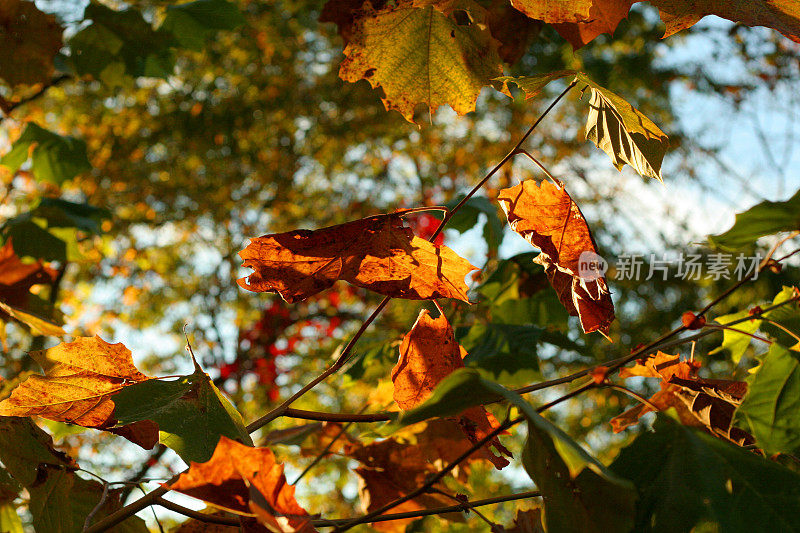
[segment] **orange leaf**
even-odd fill
[[[31,287],[38,284],[50,284],[54,282],[57,276],[57,271],[45,266],[39,260],[35,263],[23,263],[14,251],[11,238],[0,249],[0,301],[10,306],[23,309],[27,306]]]
[[[560,300],[571,316],[579,316],[584,332],[600,331],[605,334],[614,318],[614,307],[604,277],[597,271],[580,272],[581,260],[598,257],[595,243],[588,226],[579,208],[565,190],[545,181],[539,187],[533,180],[527,180],[519,185],[500,191],[498,199],[506,214],[511,227],[542,252],[534,261],[543,265],[551,284],[557,292]]]
[[[181,475],[169,488],[199,499],[213,506],[236,514],[247,515],[255,514],[260,523],[272,531],[309,533],[317,530],[311,525],[309,514],[294,499],[295,488],[287,483],[283,470],[283,465],[276,462],[273,452],[267,448],[253,448],[222,436],[210,460],[205,463],[191,463],[189,470]]]
[[[454,298],[467,301],[465,275],[477,268],[445,246],[437,246],[415,236],[409,228],[405,228],[399,214],[375,216],[313,231],[298,230],[251,239],[251,243],[239,253],[245,267],[253,268],[256,272],[237,281],[241,287],[254,292],[277,292],[289,303],[302,300],[332,286],[336,280],[343,280],[388,296],[411,299]]]
[[[554,29],[576,49],[585,45],[601,34],[606,33],[613,34],[620,22],[626,18],[634,0],[594,0],[589,10],[589,20],[585,21],[558,23],[553,24]]]
[[[722,2],[718,0],[651,0],[651,4],[658,8],[660,16],[666,27],[665,38],[693,25],[707,15],[713,15],[750,26],[766,26],[777,30],[796,42],[800,39],[800,4],[795,0],[775,0],[768,2],[755,2],[751,0],[729,0]]]
[[[114,425],[112,396],[124,387],[150,379],[134,366],[130,352],[122,343],[110,344],[99,337],[79,337],[73,342],[60,344],[44,351],[36,351],[29,353],[44,370],[45,376],[33,375],[15,388],[10,397],[0,402],[0,416],[39,416],[57,421],[70,423],[93,428],[106,429]],[[147,448],[153,447],[159,438],[155,424],[144,422],[114,429],[114,431]]]
[[[428,311],[423,309],[413,327],[403,339],[400,348],[400,357],[391,374],[394,387],[393,397],[400,408],[404,410],[412,409],[428,399],[439,382],[455,370],[464,366],[462,359],[462,347],[456,342],[453,330],[444,315],[432,320]],[[497,423],[483,407],[473,407],[463,412],[458,419],[459,426],[470,442],[475,443],[497,427]],[[508,461],[502,457],[496,456],[485,447],[486,457],[499,469],[507,465]],[[511,455],[495,437],[489,444],[502,454]]]
[[[391,378],[394,384],[394,400],[401,409],[410,410],[422,403],[429,397],[439,382],[455,370],[464,366],[460,351],[460,347],[456,341],[453,330],[445,316],[441,315],[435,319],[431,318],[429,312],[423,308],[409,333],[405,335],[401,344],[399,360],[391,372]]]

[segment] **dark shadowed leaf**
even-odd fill
[[[42,13],[33,2],[21,0],[4,0],[0,4],[0,51],[0,78],[4,79],[9,85],[43,83],[49,82],[54,69],[53,62],[55,57],[62,45],[62,29],[53,15]]]
[[[649,532],[691,531],[696,525],[709,522],[716,523],[719,531],[746,532],[800,531],[800,476],[782,466],[736,446],[702,432],[685,427],[663,414],[658,414],[653,431],[644,432],[629,446],[624,449],[610,467],[614,472],[633,481],[639,492],[636,531]]]
[[[236,28],[244,23],[244,17],[234,4],[225,0],[197,0],[190,2],[168,7],[166,16],[159,29],[171,32],[182,46],[198,50],[203,48],[207,40],[219,30],[230,30]]]

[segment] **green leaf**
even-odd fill
[[[775,341],[767,352],[761,359],[761,364],[748,380],[748,391],[740,406],[736,411],[734,421],[754,436],[758,445],[770,454],[781,452],[793,454],[800,451],[800,353],[785,348]]]
[[[753,338],[749,335],[728,329],[725,329],[723,333],[723,341],[721,346],[709,352],[709,354],[714,354],[727,349],[734,364],[738,364]],[[743,332],[754,334],[759,328],[762,321],[755,318],[736,324],[730,327]],[[740,319],[745,318],[749,316],[749,311],[745,310],[740,312],[718,316],[715,321],[721,324],[728,323]]]
[[[63,263],[67,260],[67,243],[56,237],[33,221],[18,221],[10,220],[3,228],[3,236],[5,240],[12,239],[14,249],[17,255],[21,257],[27,256],[48,261],[59,261]]]
[[[140,76],[162,78],[168,77],[174,69],[174,58],[171,48],[173,36],[168,32],[154,30],[138,10],[131,9],[116,11],[97,3],[91,3],[85,10],[84,19],[93,21],[90,25],[80,31],[69,40],[71,51],[70,62],[77,75],[90,75],[111,85],[121,84],[121,74],[134,77]]]
[[[221,436],[226,436],[252,446],[252,441],[245,428],[240,414],[221,393],[206,374],[199,370],[192,374],[173,381],[150,380],[125,387],[113,397],[115,408],[113,415],[117,420],[117,427],[148,419],[158,424],[160,432],[160,442],[174,450],[187,464],[191,461],[201,463],[209,460]]]
[[[103,486],[96,481],[82,479],[72,472],[58,469],[45,468],[43,477],[36,486],[29,487],[30,497],[29,508],[32,516],[34,529],[38,532],[61,532],[65,533],[82,531],[86,518],[100,502],[103,495]],[[95,522],[121,508],[120,497],[121,489],[113,489],[106,495],[106,499],[94,516]],[[143,520],[135,515],[113,527],[113,531],[121,533],[147,533],[149,530]]]
[[[796,302],[787,304],[764,313],[764,317],[778,323],[793,332],[800,332],[800,304]],[[771,323],[764,321],[761,329],[776,339],[781,344],[792,348],[796,350],[800,348],[797,338]],[[793,298],[797,295],[797,288],[784,286],[781,291],[773,300],[772,305],[776,305],[787,301]]]
[[[13,478],[23,486],[28,487],[37,481],[39,466],[42,463],[64,468],[76,468],[75,463],[67,455],[54,449],[52,441],[49,435],[35,425],[30,418],[12,417],[0,417],[0,460]]]
[[[35,144],[32,157],[32,171],[37,180],[59,184],[91,169],[86,153],[86,144],[81,140],[67,136],[61,136],[40,127],[32,122],[28,122],[25,129],[19,139],[12,145],[12,149],[0,159],[0,164],[8,167],[12,172],[16,172],[28,159],[30,147]]]
[[[475,227],[479,222],[481,213],[487,218],[483,228],[483,237],[491,253],[495,254],[503,238],[504,224],[497,214],[497,206],[487,198],[473,196],[462,206],[450,220],[447,227],[463,233]],[[446,204],[449,209],[453,209],[463,198],[462,196]]]
[[[244,18],[234,4],[224,0],[196,0],[192,2],[168,7],[166,16],[159,29],[171,32],[182,46],[192,49],[198,50],[203,48],[207,39],[212,36],[219,30],[232,30],[245,23]]]
[[[542,336],[545,330],[539,327],[488,323],[456,328],[456,338],[468,353],[464,360],[465,365],[484,371],[490,379],[507,385],[516,386],[531,382],[540,377],[538,361],[538,344],[543,341]]]
[[[709,243],[716,248],[730,251],[753,246],[758,238],[780,232],[800,230],[800,189],[790,199],[780,202],[765,201],[758,204],[744,212],[736,215],[734,225],[727,231],[718,235],[712,235],[708,237]]]
[[[403,1],[374,11],[367,2],[352,26],[352,38],[344,51],[346,57],[340,67],[339,75],[344,81],[353,82],[365,79],[375,88],[381,87],[384,92],[383,102],[386,108],[398,110],[409,122],[414,122],[414,109],[417,104],[425,103],[431,112],[441,105],[449,105],[460,115],[473,111],[478,96],[483,86],[489,85],[492,79],[503,72],[496,42],[483,22],[486,15],[485,10],[472,0],[460,0],[456,2],[420,5]],[[457,13],[465,15],[459,21]]]
[[[554,291],[549,290],[549,282],[542,266],[532,262],[539,252],[531,252],[517,255],[508,259],[501,261],[489,277],[475,291],[485,298],[490,306],[489,311],[493,322],[506,324],[523,325],[533,324],[566,330],[569,316]]]
[[[45,219],[48,228],[74,228],[95,234],[102,234],[101,224],[103,220],[111,218],[111,213],[106,209],[83,203],[77,203],[55,198],[43,198],[37,207],[25,214],[31,217]]]
[[[686,427],[660,413],[654,425],[654,432],[644,432],[629,446],[623,449],[610,468],[618,474],[632,480],[640,492],[636,531],[649,532],[690,531],[695,525],[709,521],[718,523],[720,531],[750,533],[757,532],[800,531],[800,476],[780,465],[707,434]]]
[[[503,83],[506,93],[508,83],[514,83],[526,93],[526,97],[530,98],[538,94],[552,81],[572,76],[582,85],[590,90],[589,112],[585,129],[585,136],[608,154],[616,168],[620,170],[627,163],[643,177],[651,177],[661,181],[661,165],[668,146],[668,138],[653,122],[618,95],[594,82],[582,72],[571,70],[564,70],[531,77],[501,77],[495,79]]]
[[[471,368],[459,368],[440,381],[429,398],[420,405],[408,411],[401,413],[397,419],[397,425],[404,426],[420,422],[432,418],[454,416],[471,407],[497,401],[503,398],[500,389],[505,390],[499,385],[493,383],[483,378],[478,370]]]

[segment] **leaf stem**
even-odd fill
[[[501,168],[516,154],[522,145],[540,123],[555,106],[571,89],[577,85],[577,80],[573,80],[551,103],[537,119],[516,144],[499,163],[497,163],[481,181],[473,187],[461,201],[452,209],[447,213],[435,231],[428,240],[431,242],[439,235],[446,225],[459,209]]]

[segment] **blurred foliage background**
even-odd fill
[[[379,300],[376,295],[343,285],[291,307],[276,297],[245,292],[234,283],[243,273],[237,253],[251,237],[299,228],[313,229],[404,207],[442,205],[457,199],[498,162],[564,85],[553,84],[542,97],[527,101],[484,89],[475,112],[461,118],[441,108],[419,128],[386,109],[366,81],[348,85],[336,76],[343,46],[335,24],[318,22],[322,2],[304,0],[238,1],[246,24],[218,34],[202,51],[178,50],[175,71],[165,79],[124,77],[112,83],[65,80],[2,121],[0,146],[10,146],[28,120],[86,141],[92,170],[58,186],[0,170],[0,217],[11,218],[31,208],[41,197],[56,196],[110,210],[100,236],[78,231],[52,298],[64,314],[70,336],[100,334],[106,341],[124,341],[145,373],[170,376],[188,371],[183,325],[204,367],[250,422],[321,372]],[[632,103],[670,135],[671,149],[664,166],[665,184],[646,183],[628,168],[619,173],[581,135],[585,109],[575,91],[542,124],[526,145],[569,189],[584,212],[606,259],[626,253],[710,253],[697,242],[731,222],[733,212],[762,198],[782,199],[797,188],[795,138],[782,130],[798,113],[798,46],[774,32],[711,19],[662,42],[663,27],[650,5],[638,4],[612,37],[604,35],[576,52],[548,26],[534,31],[508,75],[531,75],[567,68],[579,69]],[[471,211],[445,232],[445,241],[484,270],[472,280],[474,306],[451,303],[444,309],[468,350],[487,354],[487,369],[513,361],[513,368],[497,379],[514,387],[558,376],[623,355],[675,325],[683,311],[699,308],[731,281],[666,279],[610,280],[618,315],[610,343],[599,336],[585,336],[563,313],[529,257],[507,259],[530,248],[506,229],[497,243],[484,240],[503,215],[495,209]],[[294,407],[331,412],[377,411],[391,402],[389,372],[397,357],[397,342],[413,323],[421,304],[394,300],[356,347],[356,362],[303,397]],[[553,410],[552,418],[606,461],[633,433],[611,434],[608,421],[632,401],[611,391],[597,390]],[[83,467],[111,479],[128,479],[150,455],[120,439],[51,423],[57,443],[75,450]],[[357,504],[353,460],[335,453],[304,478],[298,491],[309,511],[349,517]],[[10,325],[2,369],[5,390],[33,367],[25,352],[51,343]],[[753,302],[766,301],[798,276],[795,267],[759,279],[719,307],[719,314],[747,308]],[[518,466],[499,472],[475,465],[470,474],[473,498],[530,487]],[[317,431],[273,447],[294,478],[323,446]],[[707,355],[721,340],[713,335],[697,345],[694,352],[714,374],[741,377],[753,362],[751,353],[737,369],[722,354]],[[499,189],[542,174],[528,161],[518,156],[480,194],[493,201]],[[79,32],[83,1],[36,2],[67,25],[67,35]],[[315,422],[282,418],[261,431],[256,443],[275,442],[277,431]],[[180,470],[182,462],[169,452],[145,476],[158,477]],[[132,0],[125,3],[157,21],[168,2]],[[431,215],[419,215],[411,224],[424,237],[436,227]],[[347,432],[368,441],[377,435],[369,424],[354,424]],[[516,504],[502,504],[484,511],[507,522]],[[431,530],[439,521],[429,517],[411,530]],[[542,403],[565,389],[554,389],[531,399]],[[513,451],[521,435],[504,437]],[[472,530],[475,518],[453,530]]]

